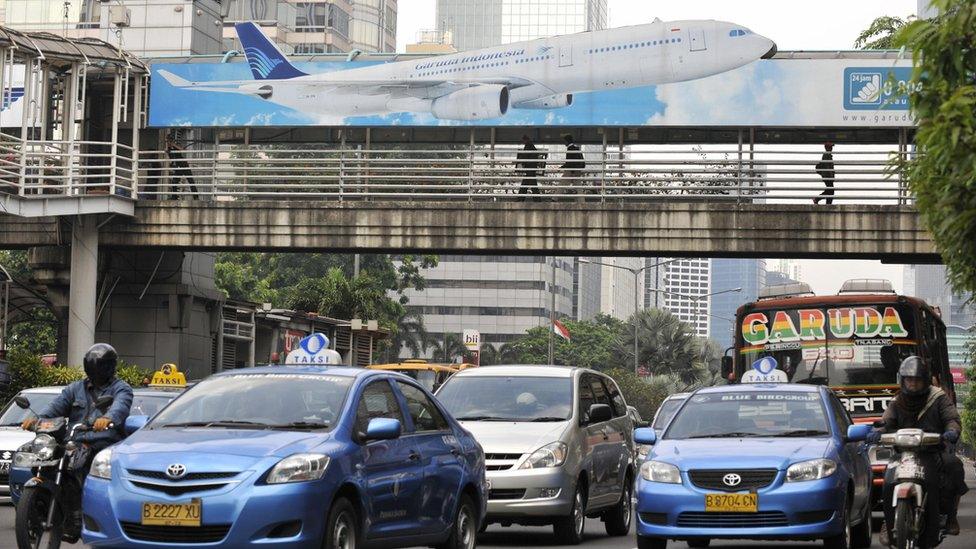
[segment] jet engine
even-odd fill
[[[571,106],[573,102],[573,94],[558,94],[513,104],[513,108],[522,109],[553,109]]]
[[[432,114],[436,117],[442,119],[470,121],[497,118],[507,113],[509,105],[509,91],[506,85],[479,85],[460,90],[434,100],[431,107]]]

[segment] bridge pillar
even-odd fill
[[[96,216],[78,216],[72,226],[69,297],[68,320],[68,340],[67,365],[81,365],[85,353],[94,343],[95,334],[98,252],[98,225]]]

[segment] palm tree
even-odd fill
[[[437,360],[442,360],[447,363],[452,363],[459,359],[463,360],[469,355],[468,351],[463,342],[461,335],[456,333],[445,333],[441,339],[432,342],[434,351],[433,357]]]
[[[386,362],[393,362],[399,361],[403,348],[408,349],[410,358],[417,358],[425,356],[431,345],[430,337],[423,322],[423,317],[418,313],[412,312],[404,315],[396,325],[390,337],[386,351]]]
[[[479,358],[479,364],[483,366],[498,364],[500,357],[500,352],[494,345],[486,343],[482,345]]]
[[[638,312],[638,362],[647,366],[651,373],[657,375],[672,375],[684,385],[690,385],[700,380],[703,375],[702,345],[690,326],[683,322],[670,312],[658,309],[648,309]],[[634,334],[629,330],[622,335],[617,351],[623,364],[633,364]],[[633,324],[633,316],[629,322]]]

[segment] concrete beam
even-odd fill
[[[344,202],[264,201],[230,202],[178,201],[140,201],[132,219],[114,218],[102,232],[102,246],[177,249],[358,252],[366,251],[496,254],[653,256],[866,259],[922,263],[939,262],[938,254],[914,207],[891,205],[839,205],[761,204],[726,202],[524,202]],[[24,246],[12,231],[16,227],[28,236],[39,232],[26,227],[24,220],[0,219],[0,247]]]
[[[96,216],[75,218],[72,229],[68,321],[68,344],[67,365],[81,365],[85,353],[94,343],[96,316],[97,273],[99,236],[98,220]]]

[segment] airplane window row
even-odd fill
[[[511,63],[507,62],[492,63],[468,67],[461,67],[457,68],[423,72],[418,74],[417,76],[427,76],[458,72],[465,70],[478,69],[508,65]]]
[[[548,55],[544,55],[546,56],[539,56],[521,60],[516,60],[516,63],[525,63],[543,60],[547,60],[552,58],[552,56]]]
[[[588,54],[599,53],[610,51],[618,51],[626,49],[642,48],[643,47],[663,45],[669,43],[679,43],[683,40],[680,38],[673,38],[666,40],[659,40],[643,42],[619,46],[615,46],[591,49],[586,50]]]

